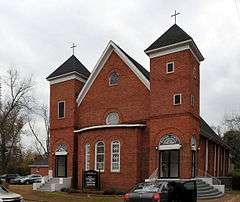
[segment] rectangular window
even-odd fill
[[[85,147],[85,170],[90,170],[90,144],[86,144]]]
[[[182,101],[181,98],[181,94],[175,94],[173,97],[173,104],[176,105],[180,105]]]
[[[64,118],[65,116],[65,101],[59,101],[58,104],[58,118]]]
[[[191,95],[191,104],[193,107],[195,103],[195,99],[194,95]]]
[[[174,62],[170,62],[166,64],[166,73],[173,73],[174,71]]]
[[[111,172],[120,172],[120,142],[118,141],[113,141],[111,144]]]

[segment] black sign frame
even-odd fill
[[[83,171],[83,188],[86,189],[91,189],[100,190],[100,169],[99,171],[93,170],[86,170],[88,171]]]

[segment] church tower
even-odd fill
[[[76,157],[77,146],[73,130],[79,125],[78,121],[78,117],[76,113],[77,107],[76,99],[79,93],[83,87],[90,74],[86,67],[73,55],[67,60],[51,74],[47,78],[50,84],[50,132],[51,136],[50,141],[49,167],[50,173],[53,177],[72,177],[76,175]]]
[[[200,63],[204,59],[192,38],[176,24],[175,24],[167,30],[167,31],[145,50],[150,59],[151,108],[150,117],[150,145],[156,145],[156,148],[150,148],[150,158],[159,160],[156,162],[151,161],[149,167],[149,173],[153,172],[157,165],[160,177],[166,178],[170,177],[179,178],[190,178],[196,175],[196,157],[195,155],[197,148],[196,142],[198,142],[200,134],[200,123],[199,106],[200,97],[199,92],[200,77],[199,73]],[[188,171],[192,169],[192,174]]]

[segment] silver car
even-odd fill
[[[24,202],[24,200],[22,196],[18,194],[8,191],[4,186],[0,185],[0,202]]]

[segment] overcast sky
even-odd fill
[[[177,18],[177,24],[185,30],[195,41],[205,58],[201,65],[201,115],[207,120],[210,125],[220,123],[225,113],[240,112],[240,0],[203,0],[199,1],[193,0],[178,1],[154,0],[97,0],[93,1],[71,0],[41,0],[37,1],[29,0],[18,0],[4,1],[0,0],[0,70],[1,74],[9,68],[13,66],[23,74],[33,74],[36,84],[36,93],[40,102],[48,104],[49,94],[49,86],[45,78],[72,54],[71,43],[75,42],[78,46],[74,53],[84,65],[91,71],[109,41],[112,40],[119,45],[146,68],[149,70],[149,59],[143,51],[175,22],[171,17],[175,9],[182,14]]]

